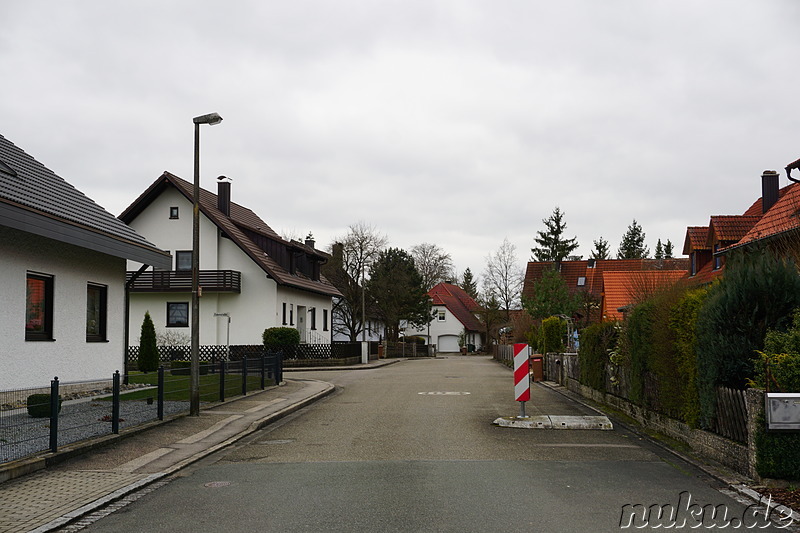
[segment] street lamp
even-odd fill
[[[216,125],[222,121],[222,117],[216,113],[194,117],[194,177],[193,200],[193,231],[192,254],[192,299],[191,322],[191,358],[190,381],[190,416],[199,416],[200,412],[199,377],[199,234],[200,221],[199,217],[200,175],[199,169],[200,155],[200,124]]]

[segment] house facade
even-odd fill
[[[340,293],[320,274],[321,266],[329,257],[314,248],[313,238],[302,242],[284,240],[251,210],[231,201],[231,181],[221,177],[216,194],[200,189],[200,248],[200,345],[225,345],[229,341],[231,345],[261,344],[264,330],[271,327],[289,327],[297,329],[302,343],[331,343],[331,299]],[[166,269],[145,269],[140,273],[141,264],[130,262],[128,278],[132,279],[130,325],[135,343],[145,312],[149,312],[159,334],[184,344],[189,343],[191,316],[191,289],[193,184],[166,171],[120,215],[121,219],[162,248],[172,252],[175,261]]]
[[[8,140],[0,135],[0,285],[3,301],[0,311],[0,358],[3,370],[0,374],[0,389],[46,387],[56,375],[62,382],[108,381],[116,370],[123,371],[125,336],[125,282],[126,260],[132,260],[162,268],[170,264],[170,254],[159,249]]]
[[[432,320],[429,325],[419,329],[407,328],[405,332],[405,336],[417,336],[425,338],[427,344],[435,344],[437,352],[444,353],[452,353],[459,352],[461,348],[460,341],[464,342],[466,346],[474,351],[482,349],[481,324],[475,314],[479,306],[462,288],[449,283],[443,282],[438,284],[428,291],[432,305]]]

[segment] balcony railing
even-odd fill
[[[144,271],[134,282],[130,288],[131,292],[192,292],[192,280],[191,271],[156,271]],[[241,292],[241,272],[232,270],[200,270],[199,275],[199,284],[203,292]],[[129,281],[134,273],[130,271],[126,273]]]

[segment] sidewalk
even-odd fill
[[[288,378],[284,385],[249,394],[203,410],[199,417],[182,416],[167,422],[132,430],[120,436],[106,437],[96,440],[115,441],[98,448],[98,442],[88,441],[68,446],[61,452],[75,456],[62,463],[0,484],[0,533],[52,531],[105,505],[166,477],[194,462],[233,443],[247,435],[331,393],[334,385],[319,381]]]

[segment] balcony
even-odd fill
[[[145,271],[135,280],[130,288],[130,292],[192,292],[192,280],[191,271],[165,271],[157,270],[155,271]],[[241,272],[231,270],[200,270],[199,275],[199,285],[203,292],[222,292],[241,293]],[[128,282],[132,277],[134,272],[130,271],[126,273]]]

